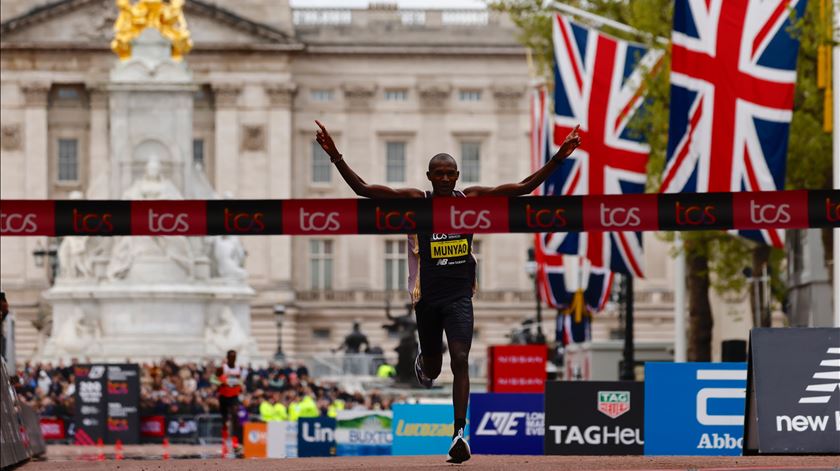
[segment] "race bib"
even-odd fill
[[[456,239],[458,240],[436,241],[430,242],[431,252],[431,258],[435,259],[444,258],[462,257],[469,254],[469,244],[467,239]]]

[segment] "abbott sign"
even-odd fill
[[[645,455],[740,455],[743,443],[744,405],[747,373],[745,363],[658,363],[648,362],[645,368],[645,430],[646,436]]]

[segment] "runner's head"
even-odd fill
[[[439,153],[432,157],[429,163],[429,168],[427,172],[427,177],[432,184],[434,194],[441,196],[451,196],[459,176],[459,173],[456,161],[451,155],[444,153]]]
[[[237,355],[236,351],[234,350],[229,350],[227,353],[226,357],[228,365],[232,367],[235,366]]]

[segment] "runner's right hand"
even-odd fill
[[[322,148],[328,155],[333,162],[342,156],[338,150],[331,136],[323,124],[316,120],[315,122],[319,127],[321,131],[316,131],[316,140]]]

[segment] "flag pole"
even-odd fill
[[[675,237],[674,242],[677,253],[674,264],[674,362],[687,362],[686,348],[686,257],[681,236],[679,232],[675,232]]]
[[[543,3],[543,8],[550,7],[567,14],[575,16],[586,20],[596,27],[607,26],[623,32],[635,35],[647,37],[653,37],[659,44],[668,44],[668,39],[653,36],[649,33],[638,30],[630,26],[608,18],[600,16],[572,6],[552,0],[545,0]]]
[[[833,87],[833,180],[833,189],[840,189],[840,6],[835,3],[833,7],[833,29],[834,33],[833,60],[833,71],[832,75]],[[840,327],[840,228],[834,228],[833,233],[833,291],[834,327]]]

